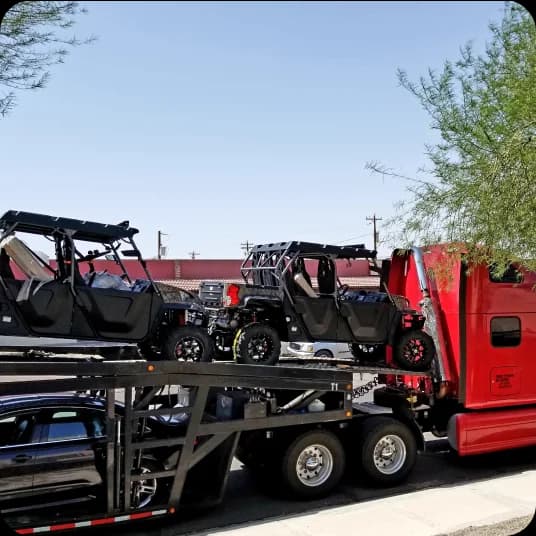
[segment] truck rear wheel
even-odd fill
[[[345,452],[339,439],[332,432],[317,430],[304,433],[294,440],[283,453],[281,468],[284,486],[296,497],[310,499],[321,497],[326,495],[338,485],[343,475],[345,468]]]
[[[387,486],[397,484],[404,480],[415,465],[417,449],[416,440],[411,430],[405,425],[399,421],[390,417],[381,416],[367,418],[364,422],[359,433],[361,433],[359,451],[361,468],[365,476],[374,484]]]
[[[163,353],[165,358],[169,360],[203,362],[209,362],[212,360],[213,348],[213,344],[211,339],[207,332],[201,328],[192,326],[183,326],[174,329],[170,332],[163,345]]]
[[[426,371],[430,369],[435,353],[435,348],[432,338],[427,334],[421,330],[413,329],[402,333],[394,349],[394,358],[401,367],[407,370],[416,371]]]
[[[244,326],[237,334],[233,346],[233,351],[237,362],[241,364],[251,364],[274,365],[278,362],[280,356],[281,344],[279,336],[276,330],[270,326],[265,324],[256,323]]]

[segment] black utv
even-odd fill
[[[376,252],[366,249],[364,244],[336,246],[294,241],[254,246],[243,263],[241,269],[244,284],[229,284],[207,281],[201,283],[199,296],[210,313],[209,332],[220,348],[229,348],[239,363],[273,365],[279,360],[281,341],[298,342],[331,341],[348,343],[354,356],[361,361],[379,361],[385,357],[387,345],[392,346],[394,359],[399,366],[408,370],[422,371],[430,368],[435,351],[432,339],[423,330],[425,317],[408,307],[404,297],[392,296],[387,292],[353,292],[345,285],[341,285],[336,273],[336,260],[368,259],[372,269],[382,271],[376,265]]]
[[[0,335],[44,337],[99,341],[116,341],[128,343],[137,343],[143,355],[150,359],[171,359],[201,361],[211,360],[213,346],[205,328],[207,320],[203,307],[196,297],[184,293],[176,300],[177,293],[167,292],[153,281],[133,237],[139,231],[130,226],[128,221],[113,225],[11,210],[5,213],[0,219]],[[20,239],[21,235],[29,240],[48,239],[55,258],[49,262]],[[121,257],[136,258],[142,267],[146,278],[132,280],[126,269]],[[95,270],[94,261],[100,258],[115,261],[115,273]]]

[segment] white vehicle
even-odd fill
[[[315,357],[352,357],[349,347],[347,343],[342,343],[322,341],[318,342],[288,342],[286,354],[291,356],[306,357],[314,356]]]

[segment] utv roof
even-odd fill
[[[372,259],[376,258],[377,252],[373,250],[366,249],[364,244],[359,244],[340,246],[297,241],[284,242],[256,245],[250,250],[250,254],[260,253],[267,254],[290,254],[294,253],[307,254],[324,254],[343,259],[348,259],[365,258]]]
[[[109,242],[125,238],[130,238],[135,234],[139,232],[137,228],[130,227],[128,220],[118,225],[97,223],[89,221],[58,217],[34,213],[11,210],[5,213],[0,219],[0,228],[6,230],[14,226],[13,230],[17,231],[35,234],[47,235],[57,232],[72,232],[73,238],[86,241],[95,242]]]

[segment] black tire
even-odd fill
[[[174,329],[170,332],[163,345],[162,351],[165,359],[181,361],[208,362],[212,361],[213,349],[213,343],[207,332],[202,328],[191,326],[182,326]]]
[[[416,462],[417,448],[417,442],[410,428],[394,418],[383,416],[378,416],[365,419],[360,429],[359,447],[360,467],[365,477],[373,484],[383,486],[395,485],[403,481],[413,468]]]
[[[314,357],[323,357],[332,358],[334,357],[332,352],[330,350],[324,349],[320,349],[322,350],[319,350],[314,353]]]
[[[139,354],[148,361],[156,361],[162,359],[161,351],[149,342],[144,342],[142,343],[138,343]]]
[[[281,472],[283,484],[290,496],[303,499],[311,499],[323,497],[330,493],[340,482],[345,470],[345,451],[339,439],[331,432],[321,430],[307,431],[295,439],[284,451],[281,462]],[[310,463],[309,467],[306,466],[306,458]]]
[[[170,486],[171,480],[168,478],[153,479],[149,475],[146,481],[131,482],[131,507],[134,509],[146,508],[153,505],[158,505],[167,504],[169,497]],[[164,471],[163,466],[156,461],[145,458],[141,460],[140,467],[135,473],[155,472]],[[152,490],[152,495],[149,491]]]
[[[355,358],[364,361],[372,362],[376,362],[385,358],[385,349],[384,345],[361,344],[359,343],[351,343],[349,345],[351,354]]]
[[[247,325],[237,333],[233,346],[233,350],[236,361],[241,364],[251,364],[274,365],[278,362],[280,355],[281,343],[280,338],[276,330],[268,325],[259,323]]]
[[[421,330],[408,330],[401,335],[395,346],[393,355],[395,360],[400,367],[407,370],[416,371],[429,371],[435,354],[435,348],[432,338],[427,334]]]

